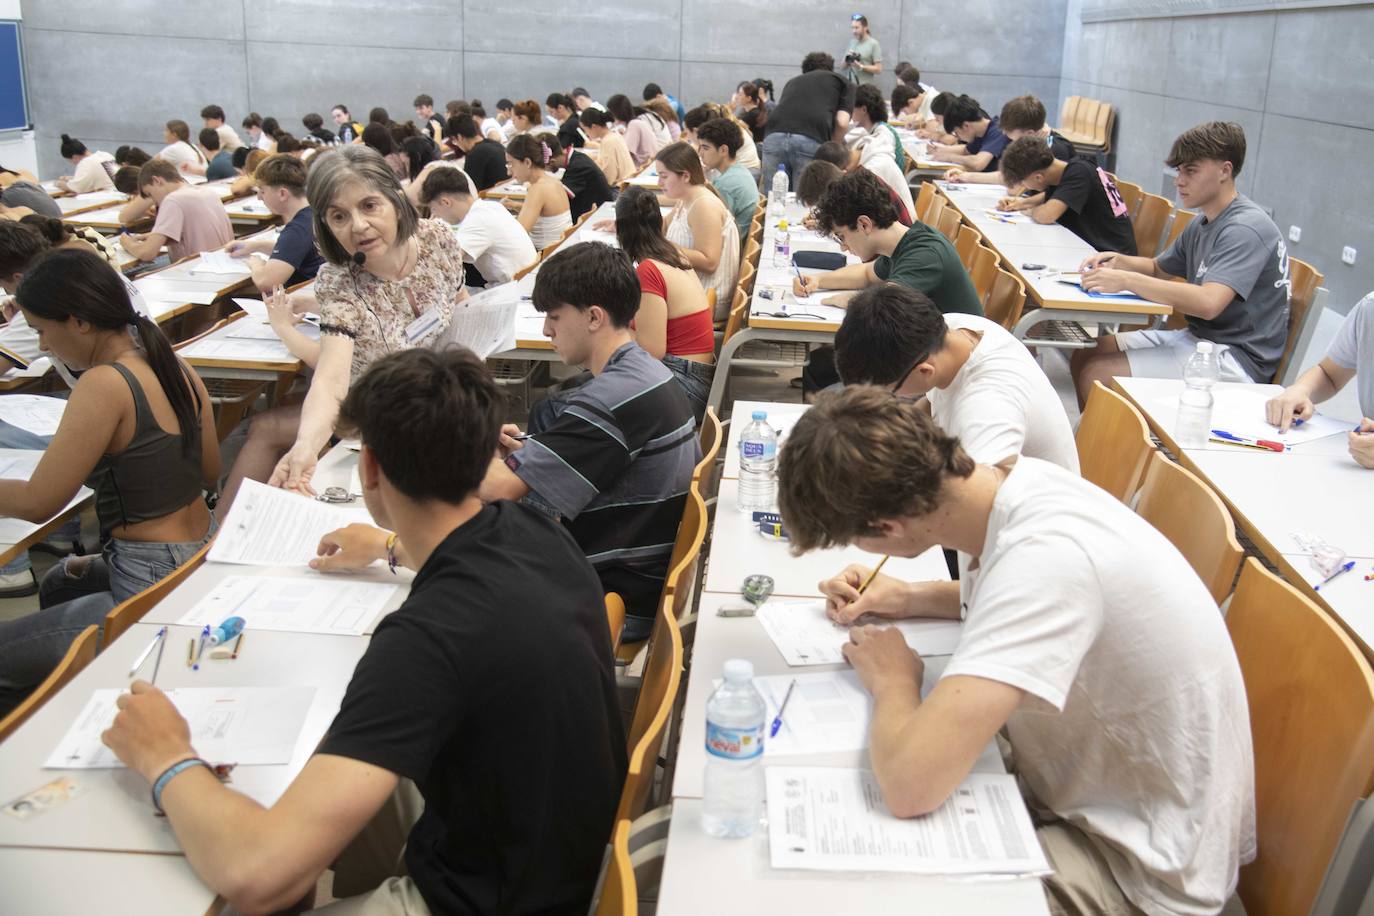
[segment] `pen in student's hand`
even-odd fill
[[[146,661],[155,646],[158,646],[165,636],[167,631],[165,626],[159,629],[147,646],[140,654],[133,664],[129,671],[129,677],[133,677]]]
[[[1351,570],[1355,565],[1355,561],[1351,560],[1346,562],[1314,587],[1314,591],[1318,591],[1324,586],[1339,576]]]
[[[777,714],[772,721],[769,736],[770,738],[775,737],[782,725],[783,721],[783,715],[797,682],[795,677],[789,685]]]
[[[875,579],[890,556],[885,554],[866,579],[860,586],[857,594],[862,595]]]

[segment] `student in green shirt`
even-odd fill
[[[719,172],[711,181],[736,219],[741,240],[747,237],[751,219],[758,208],[759,192],[757,184],[748,171],[734,160],[743,142],[742,131],[736,123],[724,118],[714,118],[703,123],[696,131],[696,146],[703,165],[707,169]]]
[[[861,169],[833,181],[813,211],[819,232],[833,236],[862,262],[817,275],[803,276],[793,281],[795,295],[804,296],[824,290],[858,290],[883,282],[894,282],[927,294],[943,312],[959,312],[981,316],[983,312],[978,295],[952,244],[938,231],[918,221],[909,228],[900,223],[886,186],[873,174]],[[851,294],[841,294],[825,300],[826,304],[843,307]]]

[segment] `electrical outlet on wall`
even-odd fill
[[[1290,241],[1294,243],[1300,242],[1302,231],[1300,226],[1292,225],[1289,229],[1288,236]]]
[[[1357,253],[1356,249],[1350,246],[1345,246],[1342,251],[1341,259],[1344,264],[1351,265],[1355,265]]]

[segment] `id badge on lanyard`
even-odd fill
[[[435,333],[440,328],[441,316],[438,308],[431,308],[408,325],[405,330],[405,338],[408,345],[413,346],[420,344]]]

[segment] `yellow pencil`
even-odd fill
[[[191,667],[194,659],[195,640],[193,636],[189,641],[188,648],[187,667]]]
[[[871,584],[879,573],[883,566],[890,557],[885,554],[880,561],[859,588],[858,592],[861,596]]]

